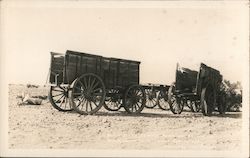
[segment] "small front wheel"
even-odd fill
[[[146,105],[144,105],[148,108],[154,108],[157,104],[156,93],[157,92],[151,89],[145,89],[146,97]]]
[[[157,102],[160,109],[165,110],[169,110],[170,108],[168,100],[168,94],[167,96],[166,92],[162,91],[161,90],[157,98]]]
[[[120,90],[118,89],[112,89],[110,90],[109,90],[106,96],[105,100],[104,105],[103,105],[106,110],[111,111],[118,111],[121,107],[122,101],[122,97],[120,97]]]
[[[136,114],[141,112],[145,106],[146,101],[146,97],[144,89],[139,85],[132,85],[127,89],[125,93],[123,105],[125,109],[128,113]]]
[[[69,88],[67,87],[63,87],[60,85],[58,86],[51,86],[50,89],[48,97],[50,102],[54,108],[60,111],[63,111],[64,112],[73,110],[72,106],[70,105],[68,96],[69,90]]]
[[[181,114],[181,113],[183,110],[185,103],[183,99],[179,97],[175,94],[175,84],[172,84],[169,89],[168,92],[168,102],[170,107],[170,111],[171,110],[173,114]]]

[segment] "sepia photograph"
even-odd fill
[[[38,157],[159,157],[249,157],[249,2],[245,0],[233,1],[122,1],[40,0],[33,1],[25,0],[1,0],[0,5],[0,52],[1,113],[0,117],[1,123],[1,144],[0,157]]]

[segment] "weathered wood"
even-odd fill
[[[109,58],[96,55],[79,52],[71,51],[67,51],[65,56],[54,56],[57,55],[52,53],[51,64],[51,69],[50,82],[53,83],[55,82],[55,73],[60,74],[58,77],[58,81],[61,83],[68,84],[72,83],[75,79],[83,74],[88,73],[93,73],[101,77],[105,84],[106,88],[121,87],[127,87],[132,84],[139,84],[139,68],[140,62],[138,61],[128,60],[116,58]]]

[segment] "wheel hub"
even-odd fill
[[[64,96],[68,98],[68,91],[64,90],[63,93]]]
[[[151,95],[150,94],[148,99],[150,100],[153,100],[153,96]]]
[[[88,101],[92,99],[92,96],[88,91],[84,96]]]

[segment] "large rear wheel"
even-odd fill
[[[90,74],[85,74],[75,80],[71,85],[72,90],[71,90],[69,94],[70,102],[74,110],[80,114],[93,114],[97,112],[102,106],[104,104],[105,96],[105,87],[103,82],[101,78],[95,74],[89,73]]]

